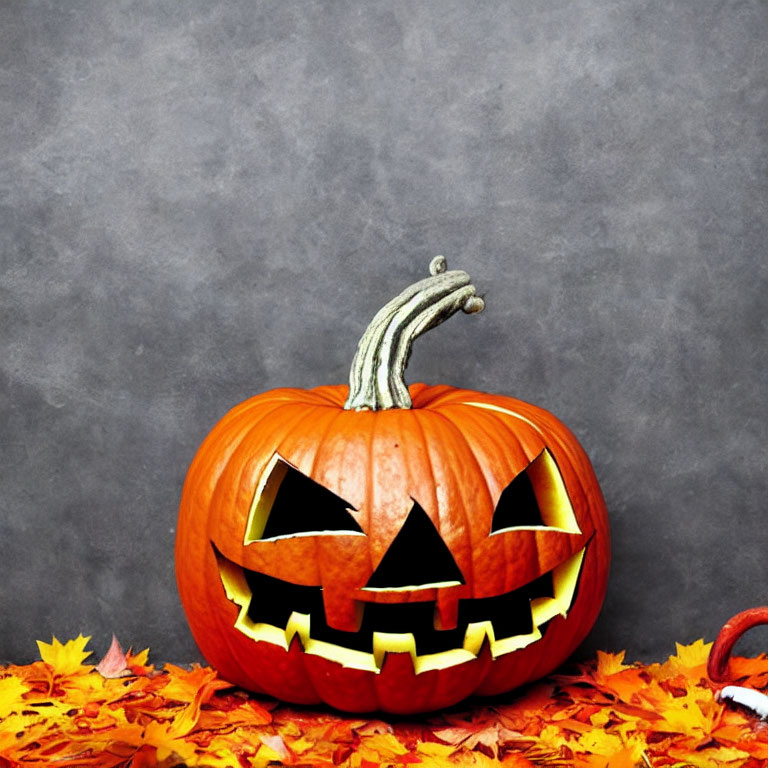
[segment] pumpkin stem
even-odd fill
[[[344,408],[348,410],[378,410],[396,408],[411,409],[412,403],[404,377],[413,342],[419,335],[444,321],[460,310],[470,314],[484,309],[484,301],[477,293],[467,273],[459,270],[447,271],[444,256],[436,256],[429,265],[430,277],[413,284],[381,309],[374,317],[360,341],[350,370],[350,392]]]

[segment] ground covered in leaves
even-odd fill
[[[123,653],[116,642],[97,666],[86,665],[88,637],[65,642],[39,643],[41,660],[28,665],[0,667],[0,768],[44,766],[162,768],[181,765],[244,768],[276,765],[373,768],[380,766],[570,766],[592,768],[768,766],[768,726],[750,714],[725,706],[716,699],[717,687],[707,679],[705,667],[710,646],[701,641],[682,647],[663,664],[624,664],[624,654],[598,653],[596,660],[579,666],[572,674],[554,676],[490,706],[473,704],[444,713],[407,720],[351,716],[294,708],[250,696],[218,678],[213,669],[197,666],[186,668],[167,664],[160,671],[148,663],[148,651]],[[768,685],[768,658],[731,659],[734,682],[761,690]]]

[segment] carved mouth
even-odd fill
[[[459,599],[457,627],[453,629],[435,629],[435,601],[400,603],[364,603],[360,629],[356,632],[337,630],[327,624],[323,604],[322,587],[298,585],[245,569],[222,556],[214,546],[221,579],[227,598],[240,608],[234,627],[254,640],[273,643],[287,650],[297,635],[305,652],[338,662],[343,666],[380,673],[386,653],[410,652],[416,673],[450,667],[476,658],[487,638],[493,658],[527,647],[541,638],[546,624],[557,615],[565,616],[573,603],[586,547],[548,573],[516,590],[495,597]]]

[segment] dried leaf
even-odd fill
[[[280,734],[274,734],[270,735],[262,735],[259,737],[262,744],[273,754],[269,757],[275,756],[273,757],[279,760],[287,760],[290,756],[290,752]]]
[[[111,679],[129,676],[133,673],[128,669],[126,656],[115,635],[113,633],[110,648],[95,668],[100,675],[105,678]]]
[[[742,766],[753,768],[768,764],[768,726],[745,712],[718,701],[704,670],[709,646],[700,641],[681,647],[664,664],[626,664],[624,653],[599,653],[594,661],[580,665],[571,675],[560,674],[487,706],[475,703],[424,719],[365,719],[322,711],[300,710],[257,699],[233,688],[210,668],[167,665],[160,671],[148,663],[148,651],[123,653],[116,640],[96,668],[85,664],[87,636],[65,642],[39,643],[42,662],[0,668],[0,766],[131,768],[170,768],[181,765],[217,768],[259,768],[268,764],[301,765],[317,768],[399,766],[486,766],[604,768],[632,768],[651,765]],[[768,658],[732,659],[731,670],[745,681],[768,681]]]
[[[447,744],[456,747],[461,744],[474,733],[474,729],[464,726],[460,727],[451,727],[438,729],[433,731],[434,735]]]

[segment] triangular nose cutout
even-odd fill
[[[380,590],[414,589],[435,586],[444,586],[464,583],[463,576],[448,548],[429,517],[419,504],[415,502],[406,520],[367,584],[365,589]]]

